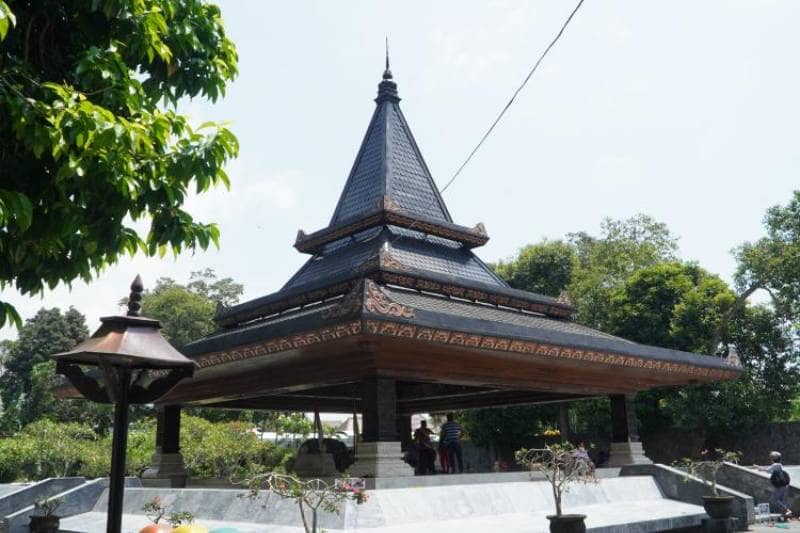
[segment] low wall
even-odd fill
[[[668,498],[690,504],[702,505],[702,496],[708,495],[708,488],[700,478],[693,476],[688,476],[681,470],[661,464],[652,464],[648,465],[634,465],[622,466],[620,476],[651,476],[655,479],[664,495]],[[723,495],[729,495],[734,497],[734,515],[738,519],[737,526],[740,530],[747,530],[747,525],[754,523],[754,501],[747,491],[742,491],[739,487],[723,483],[718,475],[718,492]]]
[[[719,483],[735,488],[740,491],[752,495],[756,504],[769,502],[772,494],[773,488],[766,473],[738,465],[726,463],[719,471],[717,476]],[[792,478],[788,491],[788,498],[789,506],[795,514],[800,513],[800,479]]]

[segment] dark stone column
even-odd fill
[[[152,459],[151,465],[142,475],[143,484],[150,486],[175,487],[184,487],[188,476],[180,450],[180,423],[181,407],[176,405],[157,406],[156,450]]]
[[[397,419],[397,395],[396,380],[388,378],[370,378],[362,382],[363,391],[362,395],[363,401],[363,442],[400,441]]]
[[[162,453],[180,453],[180,433],[181,407],[170,405],[158,409],[157,426],[157,447],[160,446]],[[161,441],[159,443],[159,436]]]
[[[635,408],[635,395],[610,395],[612,438],[610,454],[608,466],[621,466],[631,464],[648,464],[653,463],[645,455],[639,436],[638,425]]]
[[[349,470],[350,474],[357,477],[390,477],[413,476],[413,469],[402,460],[401,435],[410,439],[410,417],[398,417],[397,388],[395,379],[377,377],[365,379],[362,383],[363,442],[359,444],[355,462]]]
[[[561,440],[563,442],[570,442],[570,432],[568,410],[568,404],[564,403],[558,404],[559,412],[559,428]]]
[[[624,395],[610,395],[612,437],[612,442],[627,442],[629,437],[628,426],[627,402]]]
[[[402,450],[405,451],[412,442],[412,437],[413,429],[410,415],[400,415],[396,417],[397,427],[397,431],[399,435]]]

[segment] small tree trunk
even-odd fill
[[[310,530],[305,515],[303,501],[301,500],[300,499],[298,503],[299,505],[301,517],[305,532],[308,533],[317,533],[314,531]]]
[[[552,487],[555,502],[556,510],[556,516],[562,516],[561,501],[561,491],[557,488],[555,484],[553,484]]]

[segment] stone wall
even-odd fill
[[[800,464],[800,422],[791,422],[787,423],[769,423],[762,428],[751,432],[725,435],[715,435],[700,431],[667,430],[642,436],[645,453],[655,462],[669,464],[684,457],[691,456],[696,457],[703,448],[713,449],[718,448],[742,452],[743,456],[740,462],[745,465],[760,464],[769,464],[769,451],[776,450],[782,452],[784,464]]]

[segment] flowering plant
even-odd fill
[[[538,434],[538,436],[547,437],[559,437],[561,434],[559,429],[548,428]]]
[[[269,472],[255,475],[249,479],[243,481],[249,488],[249,497],[253,499],[258,497],[262,490],[267,493],[267,498],[271,494],[275,494],[282,498],[294,500],[299,506],[301,517],[306,533],[318,533],[318,512],[320,508],[329,513],[339,513],[341,504],[349,498],[357,504],[362,504],[368,500],[364,480],[359,478],[346,478],[336,479],[333,484],[320,479],[302,480],[292,475]],[[310,517],[305,516],[310,511]]]
[[[535,449],[520,449],[515,454],[517,462],[533,471],[541,472],[550,483],[555,502],[556,516],[562,516],[562,496],[568,489],[569,484],[576,481],[589,482],[596,482],[591,464],[584,454],[578,453],[578,449],[569,443],[548,445],[543,448]]]
[[[736,452],[728,451],[718,448],[712,451],[705,449],[700,450],[700,459],[685,458],[677,462],[677,466],[684,468],[686,472],[684,479],[685,482],[689,480],[689,477],[699,475],[702,479],[704,484],[709,487],[713,496],[718,496],[717,485],[717,474],[719,470],[725,462],[737,463],[741,458],[741,452]]]

